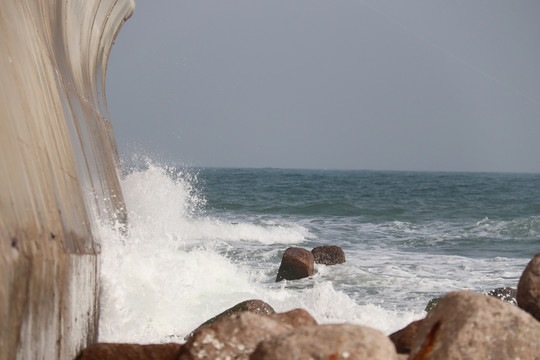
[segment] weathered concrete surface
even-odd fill
[[[134,8],[133,0],[0,0],[0,359],[73,359],[78,351],[96,339],[98,311],[99,240],[96,235],[95,215],[113,222],[116,216],[124,222],[123,200],[116,170],[118,156],[104,96],[106,63],[115,36]]]

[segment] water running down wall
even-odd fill
[[[0,340],[0,359],[34,359],[73,358],[79,350],[97,338],[99,278],[99,241],[95,227],[95,218],[125,221],[122,196],[117,175],[118,155],[104,95],[105,76],[108,57],[115,37],[134,9],[133,0],[0,0]]]

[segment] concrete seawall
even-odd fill
[[[0,359],[73,359],[81,348],[97,339],[99,281],[99,240],[95,226],[96,216],[108,221],[126,221],[122,195],[117,174],[118,155],[104,96],[104,86],[107,61],[115,36],[134,8],[133,0],[0,0],[0,340]]]

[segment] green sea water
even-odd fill
[[[230,220],[261,221],[291,221],[306,226],[312,235],[312,243],[376,244],[383,248],[433,254],[461,255],[482,258],[500,256],[531,258],[540,248],[540,174],[400,172],[266,169],[200,169],[201,188],[207,200],[205,209],[210,215]]]

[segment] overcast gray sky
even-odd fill
[[[111,117],[121,155],[127,156],[132,152],[158,154],[160,158],[195,166],[319,168],[355,169],[540,172],[540,1],[476,0],[331,0],[138,0],[134,14],[119,34],[109,61],[106,92]]]

